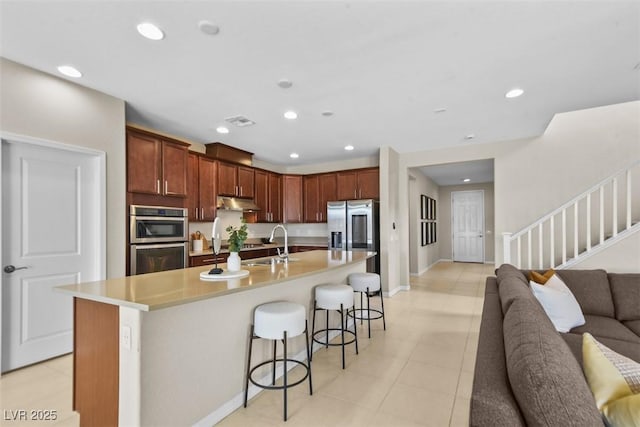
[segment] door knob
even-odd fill
[[[4,272],[7,273],[12,273],[17,270],[27,269],[28,268],[27,266],[21,267],[16,267],[13,265],[8,265],[4,267]]]

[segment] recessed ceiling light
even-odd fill
[[[352,145],[347,145],[343,148],[345,149],[343,150],[350,151],[354,150],[354,146]]]
[[[164,33],[160,28],[153,24],[149,22],[143,22],[137,25],[137,31],[143,36],[151,40],[162,40],[164,37]]]
[[[321,113],[323,116],[328,117],[332,116],[334,113],[331,111],[330,110],[326,110]]]
[[[284,117],[291,120],[296,119],[298,116],[296,112],[294,111],[287,111],[284,113]]]
[[[69,77],[78,78],[82,76],[82,73],[74,67],[69,65],[62,65],[57,67],[58,71],[63,74]]]
[[[216,131],[221,134],[227,134],[229,133],[229,129],[228,128],[223,126],[220,126],[216,128]]]
[[[469,134],[464,137],[466,140],[470,140],[475,138],[475,134]]]
[[[524,90],[520,88],[514,88],[506,93],[505,96],[507,98],[515,98],[521,96],[524,92]]]
[[[290,158],[295,159],[299,158],[299,155],[296,153],[294,152],[290,154]]]
[[[466,182],[470,182],[472,180],[469,178],[464,178],[466,179],[461,180],[466,183]]]
[[[437,114],[439,113],[443,113],[447,111],[447,109],[445,108],[437,108],[439,109],[435,109],[433,112]]]
[[[208,35],[217,35],[219,32],[219,27],[209,21],[203,20],[198,23],[198,26],[201,32]]]
[[[288,89],[288,88],[292,87],[292,83],[290,80],[286,79],[283,78],[278,81],[278,86],[284,89]]]

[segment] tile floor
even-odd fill
[[[397,293],[394,297],[386,299],[387,332],[383,331],[381,321],[372,323],[372,338],[366,337],[366,324],[358,329],[360,355],[353,354],[353,346],[348,347],[346,370],[340,369],[340,351],[338,347],[318,350],[314,355],[312,368],[314,395],[309,397],[306,383],[289,390],[289,426],[467,426],[471,388],[486,276],[493,274],[494,267],[490,265],[440,262],[420,277],[411,277],[411,291]],[[64,356],[0,376],[0,426],[78,426],[79,418],[71,409],[71,356]],[[217,425],[226,427],[241,426],[274,426],[285,425],[282,420],[282,392],[264,391],[250,401],[248,407],[237,410]],[[42,422],[9,420],[16,409],[41,409],[57,411],[57,421]]]

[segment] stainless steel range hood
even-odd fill
[[[217,209],[222,210],[240,211],[247,212],[259,211],[260,209],[253,200],[249,199],[244,199],[238,198],[217,196]]]

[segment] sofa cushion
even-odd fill
[[[640,274],[625,274],[609,273],[608,276],[614,304],[616,318],[621,321],[640,320]]]
[[[506,313],[509,307],[515,299],[523,298],[535,301],[535,299],[528,285],[527,279],[521,271],[510,265],[504,264],[498,269],[496,278],[497,280],[500,299],[503,314]]]
[[[640,336],[640,320],[634,320],[630,321],[624,321],[623,324],[628,328],[633,331],[636,335]]]
[[[640,344],[640,337],[622,323],[612,318],[601,316],[589,315],[585,315],[586,322],[584,325],[571,329],[571,332],[581,334],[586,332],[590,333],[596,337],[596,339],[603,338],[609,338],[637,343],[636,345]]]
[[[598,409],[602,412],[609,424],[614,427],[619,427],[635,425],[640,427],[640,364],[617,353],[596,340],[592,335],[586,332],[583,336],[583,348],[584,372],[588,383],[594,395]]]
[[[507,371],[512,389],[528,426],[602,426],[602,419],[579,365],[569,349],[535,300],[515,299],[504,316],[503,329]]]
[[[610,338],[596,337],[597,340],[611,349],[637,362],[640,362],[640,347],[638,344],[627,341],[612,339]],[[581,366],[583,365],[582,352],[582,334],[572,333],[560,334]]]
[[[533,281],[530,282],[530,287],[534,295],[542,306],[545,312],[554,325],[555,329],[560,332],[568,332],[573,328],[585,324],[585,319],[581,311],[578,303],[568,288],[562,284],[562,287],[555,287],[552,282],[554,279],[559,283],[563,282],[555,275],[545,285],[541,285]]]
[[[583,314],[587,314],[613,317],[615,316],[613,301],[608,279],[607,274],[604,270],[558,270],[557,273],[571,290],[581,307]]]
[[[473,390],[471,398],[470,421],[470,426],[525,426],[523,418],[511,390],[507,374],[504,352],[504,344],[502,330],[502,323],[503,319],[499,297],[495,292],[490,292],[496,283],[494,278],[488,278],[485,294],[474,375]]]

